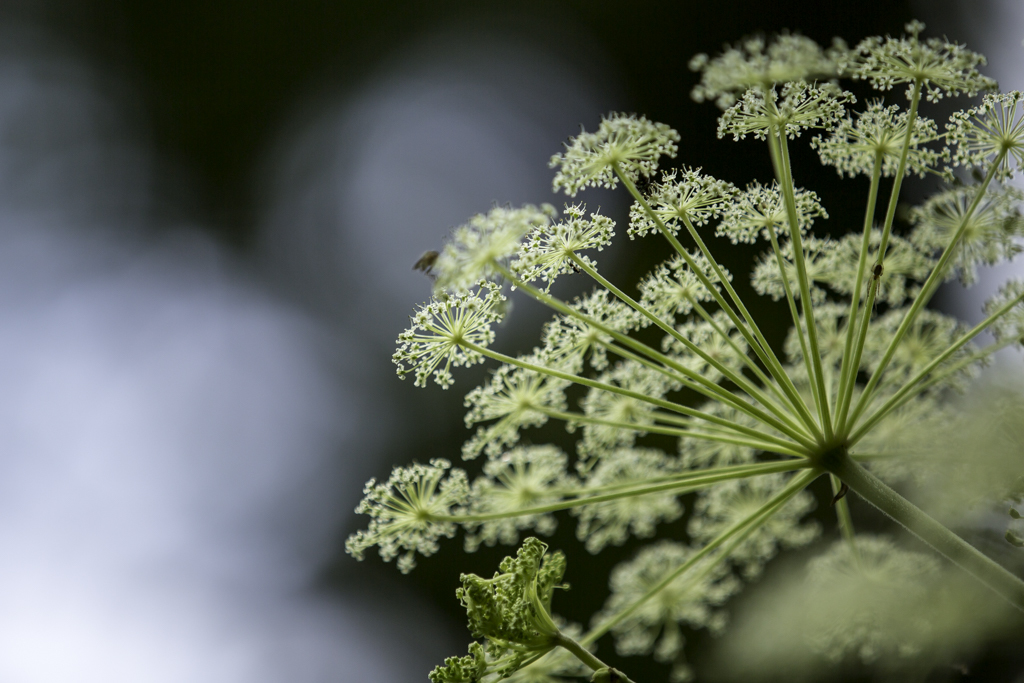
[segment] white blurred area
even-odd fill
[[[4,683],[282,683],[421,680],[446,655],[462,654],[468,633],[451,631],[401,587],[387,586],[388,602],[365,587],[358,595],[325,596],[309,587],[325,559],[335,552],[355,501],[340,496],[388,465],[365,461],[402,423],[378,383],[395,382],[388,345],[430,285],[409,267],[453,225],[496,201],[552,201],[545,161],[577,124],[610,107],[563,62],[516,43],[432,44],[395,61],[355,96],[310,106],[277,148],[269,178],[260,270],[248,266],[195,229],[159,225],[163,181],[143,136],[135,135],[119,103],[132,96],[28,33],[0,49],[0,502],[0,676]],[[282,286],[304,304],[285,303],[271,293]],[[261,273],[272,272],[274,287],[260,283]],[[407,454],[389,453],[389,462],[408,460]]]

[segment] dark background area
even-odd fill
[[[83,1],[7,5],[0,19],[7,26],[36,26],[99,70],[128,85],[135,98],[129,102],[158,156],[158,164],[174,194],[164,197],[166,225],[192,220],[244,261],[253,252],[263,200],[260,179],[270,146],[304,103],[323,93],[350,91],[372,80],[383,65],[419,40],[440,31],[510,32],[526,42],[541,45],[570,62],[598,59],[626,108],[670,124],[682,133],[678,160],[739,184],[771,174],[767,154],[759,143],[722,141],[715,138],[717,108],[692,102],[689,93],[697,78],[686,66],[694,53],[713,53],[748,34],[793,30],[826,44],[836,35],[853,44],[864,36],[899,32],[913,14],[908,1],[848,0],[827,3],[744,1],[628,3],[584,0],[505,3],[464,1],[354,3],[343,0],[177,0],[171,3],[134,0]],[[465,619],[453,595],[459,571],[490,573],[508,548],[487,549],[465,558],[454,540],[407,578],[372,557],[359,566],[341,551],[344,536],[363,522],[355,519],[338,538],[336,556],[322,570],[317,589],[329,593],[354,584],[383,590],[398,581],[414,586],[457,625]],[[455,455],[466,434],[460,416],[462,394],[484,375],[469,372],[453,396],[433,389],[417,392],[407,385],[386,387],[407,416],[403,433],[392,435],[376,469],[383,476],[389,464]],[[636,552],[637,542],[609,549],[594,559],[583,552],[565,522],[550,542],[570,554],[568,579],[574,589],[559,597],[558,612],[583,623],[604,598],[609,568]],[[866,181],[840,182],[832,170],[823,170],[804,145],[794,152],[795,168],[821,196],[832,217],[820,230],[834,235],[858,226]],[[1005,680],[1022,665],[1019,651],[995,649],[963,670],[933,671],[927,680]],[[663,256],[646,244],[635,246],[617,274],[621,282],[633,282]],[[665,680],[666,667],[613,657],[611,641],[604,639],[601,651],[638,681]],[[784,309],[767,307],[762,314],[778,343],[788,327]],[[756,251],[734,249],[727,266],[743,273]],[[688,647],[688,655],[699,667],[708,638],[697,633]],[[824,680],[869,680],[866,671],[831,671]],[[855,502],[855,511],[869,527],[883,523]],[[821,520],[831,519],[824,487],[818,493]],[[662,530],[666,537],[685,529],[686,517]],[[537,435],[567,443],[559,429],[548,429]],[[423,402],[438,402],[445,408],[424,413]],[[379,349],[385,362],[392,350]],[[350,498],[356,489],[337,494]],[[562,201],[549,196],[535,201]]]

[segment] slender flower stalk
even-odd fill
[[[591,132],[582,131],[551,159],[555,190],[573,196],[589,187],[624,188],[632,200],[627,237],[666,241],[666,259],[632,289],[601,269],[598,254],[614,244],[616,221],[579,203],[492,209],[454,230],[432,267],[434,297],[417,310],[393,357],[400,375],[450,388],[456,367],[496,361],[491,377],[466,396],[466,426],[476,429],[463,448],[464,460],[484,459],[476,477],[444,460],[396,468],[384,483],[370,482],[358,511],[370,516],[369,527],[349,538],[348,551],[360,560],[372,546],[406,572],[463,529],[467,552],[484,545],[519,543],[522,533],[550,534],[567,516],[575,519],[577,537],[589,553],[673,529],[674,538],[652,541],[610,574],[611,594],[586,634],[553,615],[552,598],[567,570],[566,556],[529,537],[491,580],[464,573],[458,594],[477,642],[430,673],[433,683],[554,682],[589,671],[593,681],[630,681],[592,652],[599,639],[610,638],[621,656],[648,654],[671,667],[671,681],[689,680],[683,629],[726,630],[725,604],[780,551],[813,543],[822,527],[808,516],[817,500],[834,508],[836,546],[811,562],[810,590],[834,590],[836,603],[860,605],[807,642],[826,660],[885,651],[887,671],[918,669],[942,660],[947,634],[899,623],[907,578],[920,569],[938,577],[937,562],[881,538],[857,533],[858,496],[963,569],[1005,606],[1024,611],[1024,581],[942,524],[940,519],[966,519],[966,509],[932,515],[936,500],[1011,502],[1006,552],[1020,552],[1019,515],[1024,494],[1019,455],[1024,446],[1024,398],[1004,401],[982,431],[991,442],[968,455],[945,453],[929,432],[959,434],[977,419],[957,395],[986,392],[977,371],[998,349],[1024,345],[1024,283],[1012,282],[987,304],[985,320],[971,328],[927,306],[941,283],[954,277],[971,285],[979,267],[1007,260],[1021,251],[1024,194],[1004,185],[1024,164],[1024,94],[987,94],[981,105],[953,114],[945,135],[920,111],[941,98],[991,91],[996,84],[978,71],[985,59],[957,44],[922,36],[923,24],[911,21],[903,37],[867,38],[851,49],[838,40],[827,50],[798,35],[748,39],[716,57],[697,56],[691,66],[702,75],[693,97],[720,105],[719,136],[765,142],[775,178],[770,185],[719,180],[692,166],[658,170],[679,151],[680,133],[637,115],[610,114]],[[841,176],[870,178],[864,210],[851,226],[829,219],[846,236],[826,237],[815,223],[830,217],[817,193],[797,185],[792,146],[811,128],[819,132],[809,144]],[[754,291],[786,302],[793,329],[783,345],[772,345],[760,328],[762,308],[739,291],[712,238],[766,247],[750,275]],[[495,325],[509,316],[505,290],[518,290],[553,312],[539,346],[519,356],[494,350]],[[882,92],[905,85],[906,107],[871,99],[860,111],[840,79],[861,80]],[[903,213],[905,176],[938,176],[954,184]],[[966,643],[1000,623],[994,611],[968,617],[960,601],[946,601]],[[575,436],[575,454],[536,442],[537,431],[556,423]],[[570,303],[553,294],[556,279],[585,278],[595,289]],[[901,476],[935,484],[911,501],[900,493]],[[849,586],[895,592],[863,601]],[[889,182],[884,218],[875,224],[879,198]],[[957,178],[957,167],[976,171],[976,183]],[[811,484],[827,473],[831,489]],[[899,634],[880,646],[879,633]],[[987,331],[996,342],[978,348]]]

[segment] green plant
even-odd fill
[[[496,543],[515,544],[526,529],[550,534],[559,510],[577,516],[577,534],[592,553],[634,537],[652,537],[658,524],[680,518],[688,493],[694,507],[686,541],[658,541],[611,574],[611,595],[584,635],[551,616],[551,601],[565,568],[565,558],[531,537],[490,581],[464,574],[459,594],[478,644],[431,673],[431,681],[551,681],[593,670],[593,681],[629,680],[596,658],[590,646],[610,632],[621,654],[647,654],[674,665],[673,679],[687,679],[681,627],[724,629],[723,605],[783,547],[804,546],[818,535],[807,487],[822,475],[831,479],[842,544],[813,563],[810,584],[844,605],[851,623],[819,629],[811,643],[833,658],[853,653],[868,661],[890,650],[909,658],[923,652],[920,624],[900,621],[893,603],[940,571],[934,559],[854,530],[845,492],[852,490],[1020,610],[1024,610],[1024,582],[884,483],[908,476],[928,480],[932,495],[962,504],[1019,497],[1019,437],[991,441],[1000,428],[983,430],[961,447],[978,450],[965,470],[962,454],[940,455],[979,420],[957,397],[995,351],[1024,338],[1024,284],[1010,283],[987,307],[988,318],[972,328],[926,307],[941,283],[954,277],[973,283],[977,266],[1012,258],[1024,233],[1020,192],[1004,184],[1024,162],[1022,93],[987,94],[979,106],[953,115],[944,134],[918,111],[922,102],[995,90],[995,83],[976,71],[984,58],[955,44],[919,37],[924,25],[913,21],[902,38],[868,38],[851,50],[838,41],[827,50],[798,35],[748,40],[712,59],[700,54],[691,64],[702,76],[693,96],[721,106],[719,137],[753,137],[766,143],[776,180],[741,189],[686,166],[654,177],[662,157],[675,157],[679,133],[642,117],[612,114],[592,133],[578,134],[552,161],[555,187],[572,196],[587,187],[625,188],[633,198],[628,236],[660,235],[671,246],[671,257],[639,283],[636,296],[605,279],[592,256],[612,241],[614,221],[576,205],[493,209],[457,229],[434,263],[435,297],[418,309],[394,356],[400,374],[450,387],[453,368],[493,359],[500,363],[488,382],[468,394],[466,423],[480,426],[462,450],[465,460],[486,454],[483,472],[470,486],[467,474],[442,460],[396,468],[387,483],[370,482],[358,511],[371,516],[369,528],[350,537],[347,548],[358,559],[372,546],[407,573],[418,554],[436,553],[439,539],[465,529],[467,550]],[[833,239],[813,236],[812,223],[828,216],[816,193],[798,187],[790,160],[789,144],[811,128],[822,131],[810,144],[842,176],[871,178],[860,232]],[[786,303],[794,325],[782,350],[771,347],[758,326],[752,303],[741,298],[706,242],[712,230],[734,242],[771,244],[751,275],[757,292]],[[503,284],[522,291],[556,312],[534,352],[514,358],[491,350],[492,325],[505,315]],[[949,186],[908,213],[910,230],[901,236],[894,228],[903,179],[911,175],[942,174]],[[552,420],[581,433],[574,464],[555,446],[520,444],[521,432]],[[882,92],[905,87],[906,105],[871,100],[860,112],[848,111],[856,98],[838,85],[840,77],[863,81]],[[553,280],[580,273],[596,282],[594,293],[566,303],[549,293]],[[1020,395],[1001,397],[1004,424],[1020,424]],[[679,438],[677,455],[649,446],[648,434]],[[587,388],[578,410],[570,409],[565,393],[572,384]],[[889,597],[873,612],[857,596],[861,589]],[[883,219],[876,225],[876,205],[891,177]],[[997,340],[982,349],[971,342],[988,329]],[[664,335],[660,346],[647,344],[653,325]]]

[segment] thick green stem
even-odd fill
[[[608,665],[603,662],[594,655],[582,645],[563,633],[560,633],[556,638],[556,643],[571,653],[585,665],[595,672],[601,669],[609,669]],[[624,683],[634,683],[621,671],[615,670],[620,679]]]
[[[1019,610],[1024,611],[1024,581],[989,558],[941,524],[930,517],[853,460],[844,450],[838,449],[822,458],[821,465],[844,482],[862,497],[933,548],[996,592]]]

